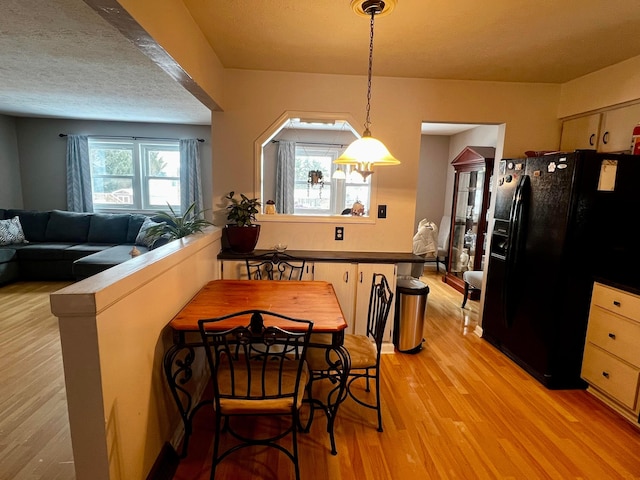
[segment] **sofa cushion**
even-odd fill
[[[17,215],[20,219],[21,224],[27,241],[32,242],[42,242],[46,240],[45,233],[50,216],[50,212],[46,211],[19,210],[17,209],[8,209],[6,212],[7,215],[11,214],[11,217]]]
[[[0,263],[4,263],[12,261],[16,258],[16,250],[11,248],[0,248]]]
[[[21,261],[26,260],[63,260],[65,257],[65,250],[74,245],[70,243],[55,242],[57,243],[35,243],[22,246],[16,249],[18,259]]]
[[[166,222],[154,222],[151,218],[147,218],[142,225],[138,234],[135,241],[136,245],[144,246],[148,248],[152,248],[154,243],[159,237],[159,235],[153,235],[148,232],[150,228],[162,225],[166,225]]]
[[[114,244],[96,244],[86,243],[71,246],[63,251],[63,257],[68,260],[73,261],[95,253],[97,253],[114,247]]]
[[[130,244],[134,244],[141,227],[144,222],[148,217],[142,214],[131,214],[129,220],[128,230],[126,242]]]
[[[127,242],[128,228],[130,219],[130,215],[126,214],[108,214],[96,213],[91,216],[87,242],[94,243],[119,244]]]
[[[25,238],[20,221],[19,217],[17,216],[10,219],[0,220],[0,245],[8,245],[25,243]]]
[[[6,218],[5,214],[6,210],[4,209],[0,209],[0,220],[2,220]]]
[[[14,281],[19,278],[19,265],[17,261],[15,261],[16,255],[16,250],[7,248],[0,248],[0,286]]]
[[[45,240],[48,242],[62,242],[85,243],[87,240],[91,217],[91,214],[56,210],[50,212],[50,218],[46,229]]]
[[[73,274],[76,279],[80,279],[88,277],[131,259],[131,251],[134,245],[118,245],[105,250],[79,259],[73,262]],[[137,247],[141,254],[146,253],[148,249],[142,246]]]

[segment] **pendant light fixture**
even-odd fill
[[[358,15],[370,17],[370,38],[368,72],[367,96],[365,129],[361,137],[349,145],[343,154],[334,161],[334,164],[349,165],[365,179],[373,173],[372,166],[397,165],[401,163],[388,150],[382,142],[372,137],[370,130],[370,107],[373,52],[374,30],[374,20],[376,16],[388,14],[395,6],[398,0],[351,0],[351,7]]]

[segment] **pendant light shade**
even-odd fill
[[[369,128],[371,124],[370,117],[371,84],[372,72],[374,27],[374,19],[376,15],[384,15],[390,12],[395,6],[398,0],[352,0],[351,5],[356,14],[370,17],[370,40],[367,97],[365,130],[362,137],[351,143],[342,155],[336,159],[333,163],[344,165],[352,165],[357,172],[365,179],[373,172],[373,165],[397,165],[401,162],[395,158],[381,141],[372,137]]]

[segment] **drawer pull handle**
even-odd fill
[[[604,371],[602,372],[602,376],[608,379],[610,375],[609,374],[608,372]]]
[[[615,340],[616,338],[616,337],[615,333],[608,333],[608,337]]]
[[[613,305],[617,307],[620,307],[621,306],[621,302],[617,301],[613,301]]]

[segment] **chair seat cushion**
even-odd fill
[[[344,338],[344,347],[348,350],[351,360],[351,369],[359,369],[372,368],[376,366],[377,354],[376,346],[368,336],[350,334],[346,334]],[[327,349],[319,347],[309,347],[307,351],[307,360],[310,370],[315,371],[323,371],[328,369],[326,357]],[[312,341],[315,338],[312,334]],[[332,357],[331,360],[338,359]]]
[[[483,271],[465,271],[463,274],[463,280],[469,284],[472,288],[480,289],[482,285],[483,275]]]
[[[243,396],[247,398],[220,398],[220,413],[224,415],[263,414],[284,414],[291,413],[293,405],[293,396],[263,399],[262,382],[262,370],[264,363],[260,361],[250,362],[251,381],[250,392],[246,391],[248,385],[247,368],[241,368],[242,362],[234,362],[235,372],[236,396]],[[295,390],[295,383],[299,361],[293,360],[285,363],[282,375],[282,393],[292,395]],[[264,393],[268,396],[278,396],[279,374],[279,362],[268,363],[264,378],[266,388]],[[217,371],[218,387],[221,395],[231,395],[231,374],[228,368],[221,366]],[[303,366],[298,388],[297,407],[301,407],[306,385],[309,379],[309,372],[306,362]]]

